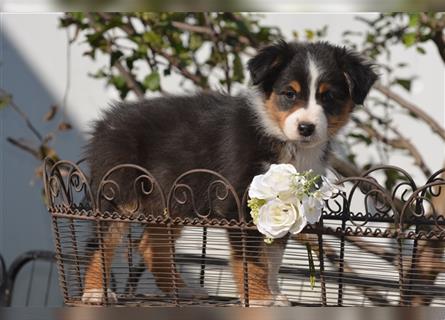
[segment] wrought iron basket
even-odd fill
[[[86,278],[93,259],[97,260],[96,281],[101,287],[101,299],[95,302],[102,305],[175,306],[199,305],[204,306],[251,306],[264,299],[262,305],[277,305],[276,297],[269,301],[256,292],[264,279],[258,270],[257,247],[262,240],[246,211],[247,193],[238,193],[222,175],[208,170],[192,170],[179,176],[169,190],[163,190],[154,177],[143,168],[133,165],[120,165],[110,170],[93,191],[81,164],[65,161],[52,162],[46,159],[44,174],[46,200],[51,217],[61,287],[66,305],[78,305],[88,302],[83,299],[88,282]],[[434,173],[423,186],[418,186],[408,173],[399,167],[382,166],[368,170],[360,176],[339,181],[346,189],[326,203],[320,223],[306,227],[301,234],[288,240],[278,278],[279,289],[292,305],[313,306],[420,305],[445,306],[445,285],[443,255],[445,244],[444,216],[445,198],[441,193],[444,169]],[[141,201],[153,200],[163,204],[163,212],[142,210],[138,203],[130,208],[115,203],[123,191],[113,178],[114,174],[131,170],[138,173],[131,176],[133,189],[124,192],[137,192]],[[396,173],[399,179],[397,184],[385,189],[379,182],[386,171]],[[307,244],[312,248],[316,280],[314,288],[310,286]],[[198,187],[188,183],[194,175],[205,175],[208,185]],[[235,211],[222,214],[218,210],[218,202],[230,201]],[[183,207],[187,214],[177,214]],[[184,291],[184,281],[190,291]],[[169,289],[161,288],[168,283]]]

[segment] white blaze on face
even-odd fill
[[[328,121],[321,105],[317,104],[315,96],[317,91],[317,82],[319,75],[319,70],[313,61],[309,57],[309,74],[310,78],[309,93],[309,99],[306,106],[297,110],[288,116],[285,121],[283,130],[288,139],[301,141],[303,146],[307,145],[308,147],[318,145],[318,144],[327,140],[327,135]],[[310,137],[306,137],[299,135],[298,126],[301,123],[311,123],[315,125],[315,131]]]

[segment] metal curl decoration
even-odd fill
[[[64,189],[63,180],[62,180],[57,176],[54,175],[49,177],[48,186],[48,190],[46,193],[46,195],[48,199],[51,206],[54,207],[55,203],[55,199],[57,199],[60,194],[62,198],[62,202],[69,206],[69,200]]]
[[[438,176],[439,176],[444,173],[445,173],[445,168],[443,168],[433,173],[428,179],[425,184],[431,183],[432,182],[436,180]],[[438,179],[442,179],[444,178],[440,178]]]
[[[440,181],[445,185],[445,177],[439,177],[445,173],[445,168],[444,168],[437,171],[430,176],[426,182],[425,185],[433,182]],[[421,194],[423,195],[428,191],[431,195],[435,197],[439,196],[441,192],[442,186],[437,186],[437,191],[438,192],[434,191],[433,187],[427,188],[429,189],[424,189],[424,192]]]
[[[370,176],[370,174],[379,171],[387,171],[391,170],[402,174],[408,181],[402,181],[395,185],[392,194],[392,200],[396,199],[396,195],[400,188],[404,186],[408,186],[413,193],[417,188],[416,184],[414,180],[408,172],[402,168],[391,165],[382,165],[378,166],[375,166],[363,172],[360,176],[365,177]],[[406,188],[401,194],[400,198],[403,202],[407,201],[406,197],[407,197],[408,190]]]
[[[399,167],[391,165],[381,165],[379,166],[375,166],[365,171],[361,174],[361,177],[365,177],[370,175],[372,173],[381,170],[391,170],[396,171],[403,174],[407,179],[413,190],[417,189],[415,181],[407,171]]]
[[[212,191],[213,188],[215,191],[215,195],[218,200],[223,201],[227,199],[229,195],[229,189],[227,184],[225,184],[225,182],[221,180],[216,180],[212,182],[211,182],[208,188],[208,194],[210,198]],[[223,193],[222,195],[218,193],[219,192],[217,191],[222,189],[219,187],[223,187],[222,191]]]
[[[114,205],[117,203],[112,203],[117,200],[121,194],[121,187],[118,182],[110,178],[110,176],[120,170],[131,169],[136,170],[140,172],[132,182],[132,189],[135,196],[133,206],[132,208],[129,207],[130,203],[126,203],[126,210],[133,214],[137,212],[141,206],[141,195],[146,196],[152,195],[156,189],[159,193],[163,208],[167,207],[166,206],[165,196],[162,188],[152,174],[144,168],[140,166],[132,164],[122,164],[114,167],[107,171],[103,176],[97,188],[96,196],[96,200],[98,211],[102,213],[103,203],[103,199]],[[143,181],[149,181],[149,186],[147,189]],[[137,188],[139,184],[141,188]]]
[[[152,177],[149,176],[145,174],[139,176],[135,179],[133,187],[134,187],[134,191],[137,192],[137,185],[140,181],[141,188],[140,186],[140,191],[141,191],[143,195],[150,195],[155,189],[155,185]],[[145,188],[144,181],[142,180],[145,180],[149,182],[149,184],[150,188],[148,189]]]
[[[117,182],[113,180],[103,180],[102,183],[101,187],[102,193],[102,197],[108,201],[112,201],[116,199],[120,194],[120,188]],[[99,204],[99,200],[98,198],[98,202]]]
[[[215,195],[217,200],[222,201],[226,200],[230,194],[230,188],[225,181],[219,179],[211,182],[207,189],[207,200],[209,203],[209,207],[208,211],[204,213],[199,211],[196,205],[194,193],[193,189],[189,185],[181,183],[174,184],[172,188],[172,193],[173,199],[180,205],[185,205],[189,202],[194,214],[201,218],[207,218],[212,215],[214,207],[211,204],[212,194],[212,190],[216,190]],[[223,193],[219,194],[220,187],[223,187]]]
[[[66,160],[61,160],[56,162],[46,157],[44,164],[44,177],[45,193],[50,206],[54,206],[57,198],[62,197],[61,203],[65,206],[71,207],[75,205],[74,198],[75,193],[83,195],[92,207],[95,210],[95,205],[94,200],[89,183],[87,178],[78,165]],[[66,172],[61,172],[64,168]]]
[[[353,215],[349,215],[349,220],[354,226],[358,227],[366,225],[369,221],[371,215],[368,209],[367,201],[369,197],[374,194],[378,201],[376,202],[381,202],[381,206],[375,206],[376,211],[381,214],[386,215],[392,210],[394,213],[394,221],[398,220],[398,212],[395,207],[393,201],[391,194],[380,185],[374,178],[370,177],[351,177],[340,180],[340,183],[344,183],[349,182],[354,183],[347,197],[346,206],[347,204],[347,211],[350,212],[350,207],[354,196],[357,189],[361,191],[365,197],[364,200],[364,204],[366,212],[363,222],[361,223],[356,222],[353,218]],[[372,186],[370,190],[363,191],[359,185],[362,183]]]
[[[325,211],[328,215],[333,216],[341,214],[344,210],[344,204],[347,200],[346,193],[342,191],[339,191],[325,201],[325,205],[326,211]],[[339,200],[339,196],[343,200],[341,204]],[[332,204],[336,204],[336,208],[333,208]]]
[[[408,211],[412,215],[417,218],[423,218],[428,219],[425,215],[425,208],[424,202],[429,203],[432,209],[432,213],[435,218],[434,222],[439,229],[444,230],[442,226],[437,223],[438,219],[444,215],[437,215],[437,212],[435,206],[432,201],[428,196],[428,191],[432,196],[436,196],[433,190],[434,187],[441,187],[445,186],[445,180],[441,179],[434,179],[433,177],[432,181],[415,190],[408,200],[404,205],[401,211],[400,220],[400,229],[403,230],[403,226],[406,222],[405,219]],[[416,206],[416,210],[410,210],[415,202]]]
[[[216,200],[223,201],[228,199],[231,194],[234,199],[236,206],[236,210],[238,214],[240,221],[245,221],[241,207],[241,203],[237,194],[234,188],[226,178],[214,171],[206,169],[195,169],[193,170],[189,170],[178,177],[173,184],[169,192],[167,199],[167,210],[171,217],[174,203],[181,205],[190,204],[193,214],[201,218],[209,218],[214,211],[214,207],[212,205],[212,198],[213,190],[216,190]],[[216,178],[216,180],[211,181],[206,191],[207,197],[206,201],[209,205],[207,212],[200,212],[196,205],[194,189],[188,185],[180,182],[185,178],[197,174],[207,174]],[[222,189],[220,187],[224,187],[222,194],[217,191]]]

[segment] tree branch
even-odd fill
[[[376,129],[369,125],[364,124],[358,119],[355,118],[353,119],[357,126],[363,130],[372,138],[374,138],[396,149],[407,150],[413,159],[415,163],[421,170],[427,178],[431,176],[431,171],[426,164],[423,158],[418,150],[407,138],[403,137],[399,131],[395,128],[388,126],[389,129],[399,137],[395,139],[391,139],[379,133]]]
[[[211,36],[213,36],[213,32],[210,28],[201,26],[197,26],[177,21],[173,21],[171,24],[175,27],[182,30],[190,32],[201,33],[207,34]]]
[[[43,138],[41,134],[35,127],[30,120],[26,113],[23,111],[21,109],[14,101],[11,95],[5,90],[1,88],[0,89],[0,98],[4,99],[8,99],[8,104],[14,111],[20,115],[25,122],[28,128],[30,129],[40,142],[42,142]]]
[[[437,134],[445,141],[445,130],[440,124],[424,111],[419,107],[408,101],[387,87],[377,82],[374,86],[375,89],[383,94],[392,100],[396,102],[402,107],[406,109],[410,112],[414,114],[421,119],[430,126],[433,131]]]
[[[7,141],[13,145],[21,149],[30,154],[34,157],[39,160],[41,160],[40,153],[38,150],[27,144],[21,141],[15,139],[11,137],[7,137]]]

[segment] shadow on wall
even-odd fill
[[[10,265],[14,258],[28,250],[54,250],[50,221],[50,217],[43,202],[42,181],[35,177],[35,170],[39,164],[38,160],[6,141],[6,137],[23,138],[32,142],[35,138],[18,114],[9,107],[0,112],[0,178],[1,184],[0,207],[1,211],[0,220],[0,253],[5,259],[6,265]],[[0,33],[1,70],[0,86],[12,94],[15,102],[29,117],[31,121],[42,134],[54,131],[59,122],[57,119],[50,122],[44,122],[43,117],[51,105],[58,103],[32,68],[23,58],[21,54],[4,32]],[[70,131],[58,134],[53,145],[62,158],[77,160],[81,155],[81,147],[84,143],[78,130],[74,128]],[[19,275],[15,295],[25,294],[28,279],[31,271],[27,268]],[[57,285],[57,273],[54,273],[53,285]],[[34,278],[38,277],[39,268],[34,270]],[[48,72],[64,72],[64,70],[48,70]],[[55,304],[61,304],[60,300]],[[59,293],[57,288],[54,292]]]

